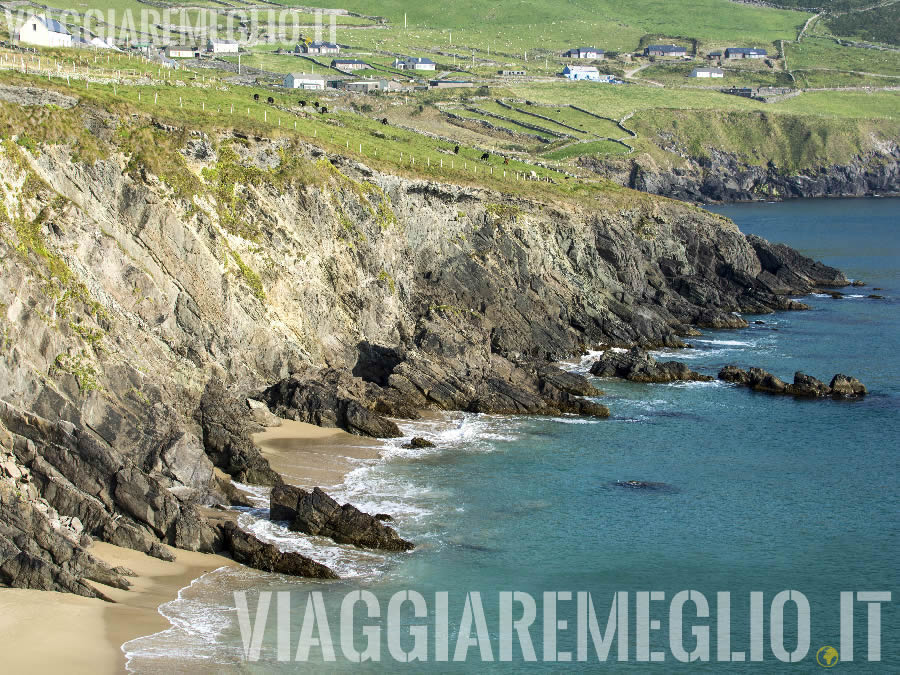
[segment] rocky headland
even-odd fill
[[[295,141],[161,131],[148,118],[126,119],[75,107],[107,155],[87,161],[64,143],[28,148],[7,140],[0,144],[0,500],[0,584],[102,596],[89,579],[114,588],[128,583],[123,573],[95,560],[88,550],[93,539],[168,559],[172,548],[223,553],[262,569],[329,578],[316,562],[287,558],[209,513],[243,499],[230,480],[275,487],[274,494],[291,493],[250,438],[272,415],[372,436],[398,436],[397,418],[415,418],[422,409],[541,415],[562,413],[606,417],[609,412],[588,380],[551,365],[600,344],[627,348],[678,347],[699,328],[737,328],[747,325],[736,313],[805,309],[788,296],[848,285],[842,274],[784,247],[742,234],[731,221],[691,206],[626,190],[608,190],[594,200],[544,201],[387,174]],[[406,546],[393,529],[314,493],[316,517],[288,514],[293,525],[364,545]],[[177,169],[160,168],[152,157],[168,148]],[[347,520],[358,520],[367,536],[345,533]],[[667,376],[685,372],[657,363]]]

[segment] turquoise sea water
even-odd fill
[[[136,672],[318,672],[473,671],[496,669],[511,672],[611,669],[632,672],[814,672],[816,651],[825,644],[839,647],[839,592],[844,591],[891,591],[893,602],[881,605],[881,663],[866,662],[866,608],[856,604],[855,660],[837,668],[867,672],[900,672],[900,543],[898,539],[900,418],[900,199],[738,205],[715,208],[749,232],[790,245],[870,284],[841,300],[810,296],[811,311],[745,318],[765,322],[742,330],[709,332],[693,341],[694,349],[657,355],[686,361],[699,371],[714,375],[722,365],[760,366],[789,381],[797,369],[827,381],[836,371],[858,376],[873,393],[860,402],[808,401],[762,395],[718,382],[662,385],[598,381],[613,416],[610,420],[537,419],[460,415],[404,428],[436,439],[439,449],[411,452],[387,443],[385,462],[361,465],[335,493],[369,510],[396,514],[400,533],[419,544],[415,553],[392,556],[359,554],[341,547],[315,548],[315,543],[243,514],[246,524],[280,545],[312,552],[346,578],[339,582],[311,583],[245,571],[217,572],[203,578],[162,610],[175,624],[172,630],[126,645]],[[434,630],[434,592],[449,591],[449,656],[453,658],[466,592],[480,590],[495,663],[483,663],[475,646],[464,663],[434,663],[434,637],[429,637],[429,663],[399,664],[392,659],[383,638],[380,663],[350,664],[340,649],[340,604],[348,591],[369,590],[380,600],[382,618],[395,591],[418,590],[428,602],[429,618],[403,620]],[[614,591],[630,592],[629,661],[618,663],[615,644],[607,662],[599,665],[591,645],[587,663],[544,663],[542,593],[550,591],[590,591],[603,631]],[[338,661],[327,664],[315,646],[307,664],[277,662],[274,603],[259,662],[245,663],[232,591],[247,590],[252,614],[258,591],[292,590],[292,658],[310,590],[322,591]],[[793,589],[802,592],[810,603],[810,650],[801,664],[780,663],[770,650],[770,603],[777,592]],[[539,662],[525,663],[516,641],[512,663],[498,663],[498,592],[525,591],[537,600],[537,618],[530,631]],[[672,594],[693,588],[709,600],[711,619],[697,619],[692,603],[685,606],[685,649],[693,649],[692,625],[710,625],[711,663],[678,663],[670,650],[668,611]],[[716,661],[716,592],[731,592],[731,651],[750,651],[749,593],[764,592],[764,661],[725,664]],[[661,629],[651,631],[650,649],[665,652],[663,663],[638,662],[635,649],[635,595],[636,591],[663,591],[666,600],[650,603]],[[575,651],[575,602],[560,601],[558,651]],[[796,640],[796,612],[790,602],[785,612],[785,647],[791,651]],[[620,480],[657,481],[672,487],[656,491],[624,489],[613,484]],[[356,649],[364,647],[360,624],[386,625],[384,619],[363,621],[359,604]],[[568,366],[583,371],[589,360]],[[886,300],[863,298],[874,291]]]

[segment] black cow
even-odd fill
[[[305,100],[301,100],[300,99],[299,104],[301,107],[305,107],[307,103]]]
[[[385,116],[385,118],[382,118],[381,123],[383,125],[388,125],[388,120]]]
[[[268,97],[267,99],[267,103],[271,105],[272,104],[275,102],[273,97]]]
[[[313,105],[317,108],[320,106],[318,105],[320,105],[318,101],[314,101]]]
[[[258,93],[253,95],[253,100],[258,102],[260,97]]]
[[[320,109],[320,113],[324,114],[328,112],[328,110],[326,106],[321,106]]]
[[[459,154],[460,148],[459,144],[454,147],[454,152],[455,154]]]
[[[487,160],[490,158],[490,154],[486,152],[482,154],[481,159],[486,161]]]

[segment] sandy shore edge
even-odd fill
[[[97,542],[90,552],[112,566],[124,566],[135,572],[130,589],[125,591],[93,584],[115,603],[62,593],[24,589],[0,589],[0,635],[4,635],[3,666],[8,672],[57,673],[102,675],[125,672],[125,656],[120,646],[133,639],[165,630],[171,625],[158,611],[159,606],[177,598],[179,591],[207,572],[237,563],[223,556],[170,549],[176,556],[175,562],[165,562],[135,551]],[[377,459],[379,442],[358,437],[337,429],[329,429],[284,419],[281,425],[255,435],[254,440],[275,470],[282,474],[287,482],[303,486],[332,486],[341,483],[348,472],[357,466],[353,459]]]

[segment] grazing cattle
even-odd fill
[[[258,102],[260,97],[258,93],[253,95],[253,100]]]
[[[388,120],[385,116],[385,118],[382,118],[381,123],[383,125],[388,125]]]
[[[328,112],[328,110],[326,106],[321,106],[320,109],[320,113],[324,114]]]
[[[318,101],[315,101],[313,105],[317,108],[318,108],[320,104],[319,103]]]
[[[490,154],[486,152],[482,154],[481,159],[486,161],[487,160],[490,158]]]
[[[273,97],[268,97],[267,99],[267,103],[271,105],[272,104],[275,102]]]
[[[299,104],[302,107],[304,107],[308,104],[307,103],[305,100],[301,100],[300,99]]]
[[[508,158],[504,158],[504,165],[509,165],[509,160]]]
[[[459,144],[454,147],[454,152],[455,154],[459,154],[460,148]]]

